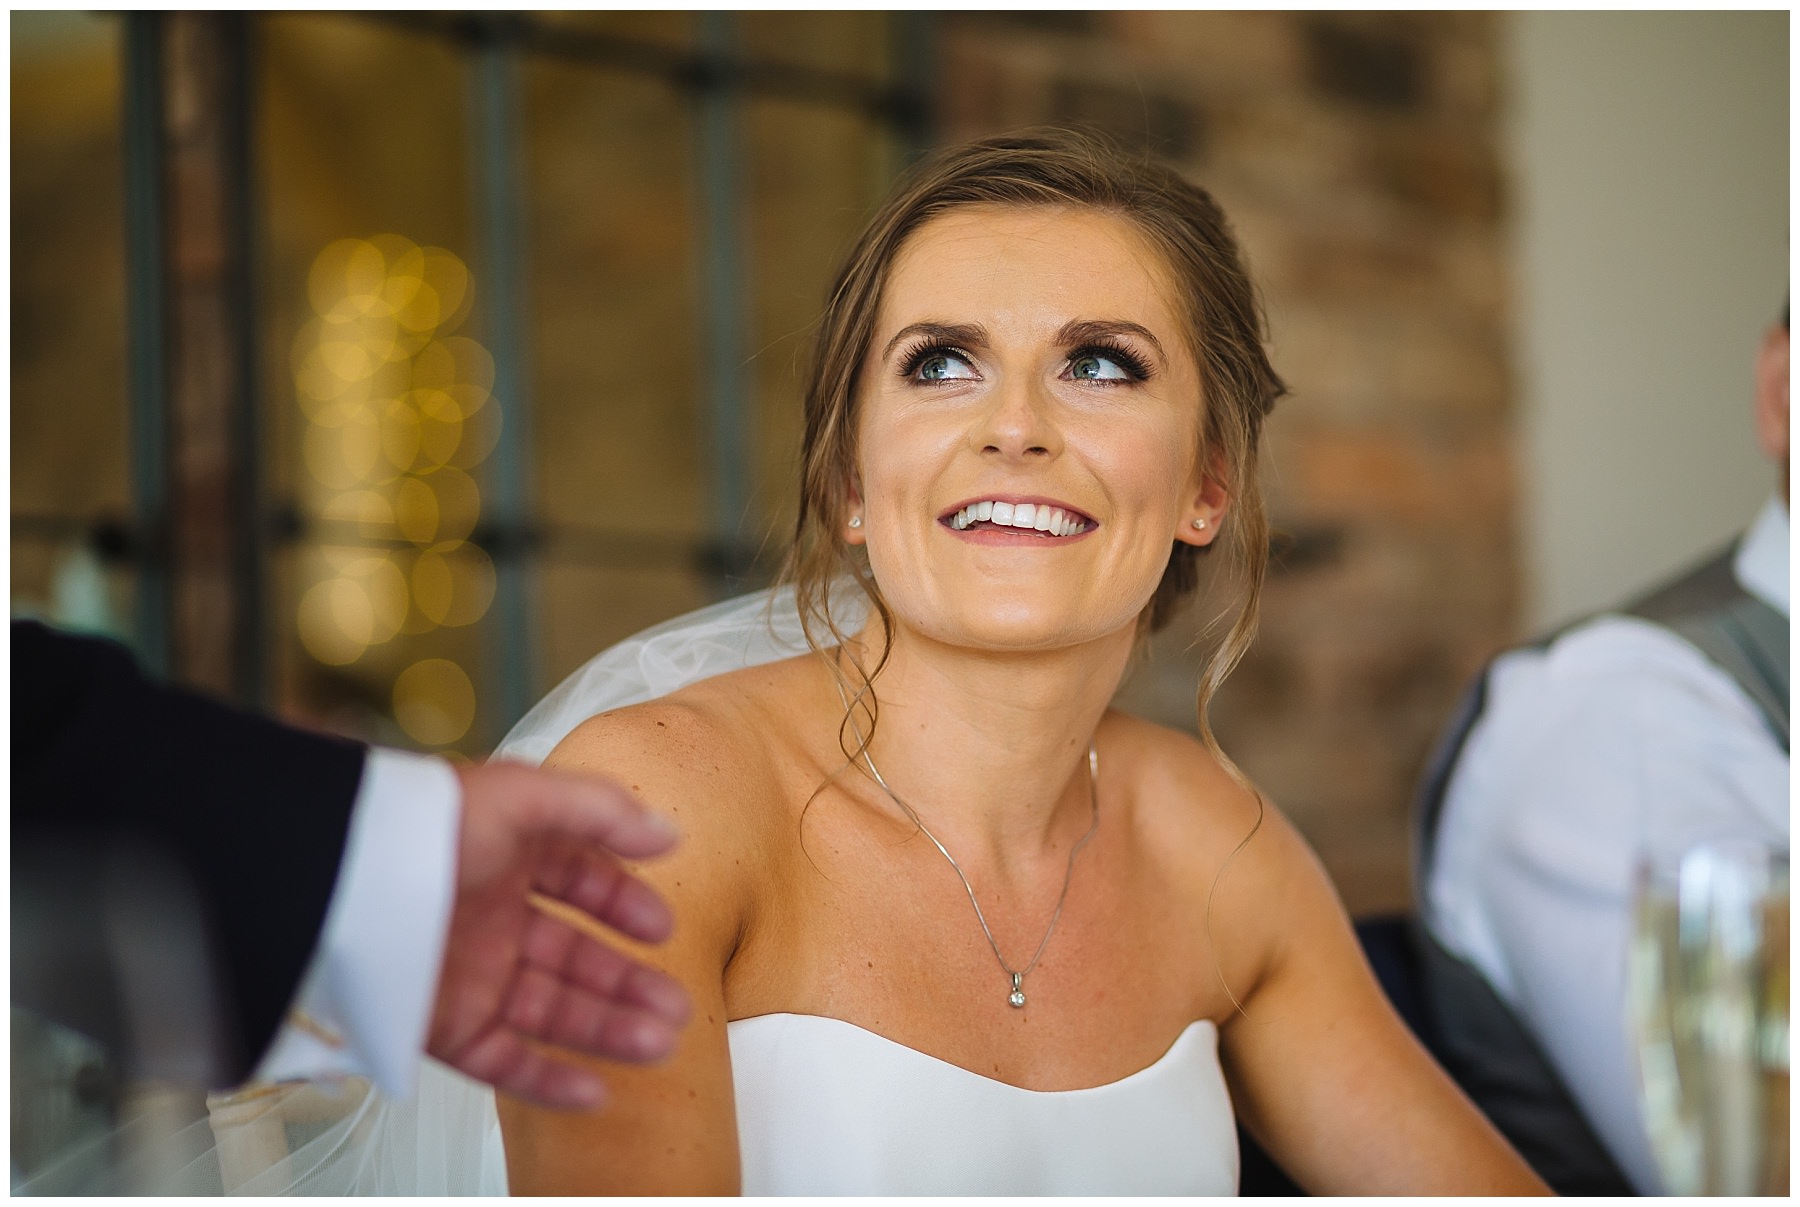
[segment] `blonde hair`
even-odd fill
[[[887,275],[904,242],[926,222],[956,208],[977,205],[1084,207],[1112,214],[1132,224],[1162,254],[1186,314],[1201,385],[1201,458],[1233,499],[1217,540],[1204,548],[1173,541],[1168,566],[1141,619],[1142,631],[1154,631],[1167,623],[1198,584],[1200,556],[1224,557],[1231,592],[1207,629],[1230,617],[1229,627],[1205,660],[1197,699],[1198,731],[1210,750],[1231,768],[1213,737],[1207,715],[1210,699],[1253,639],[1268,547],[1268,523],[1258,481],[1257,452],[1263,420],[1285,387],[1266,358],[1263,314],[1230,227],[1213,197],[1165,166],[1126,155],[1091,135],[1044,128],[987,139],[944,151],[909,172],[854,245],[833,282],[819,328],[806,389],[800,504],[795,537],[782,577],[793,582],[808,642],[815,650],[847,641],[831,614],[830,583],[847,574],[859,584],[890,634],[892,616],[862,552],[841,539],[848,488],[855,479],[858,387]],[[873,681],[885,663],[891,643],[886,643],[872,669],[853,659],[860,681],[855,694],[870,719],[856,746],[865,746],[874,729]]]

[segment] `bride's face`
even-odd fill
[[[1167,270],[1155,249],[1123,219],[1089,209],[981,206],[955,210],[921,227],[902,248],[890,270],[859,385],[858,476],[845,539],[866,544],[873,572],[900,625],[935,640],[996,650],[1056,649],[1131,630],[1161,579],[1174,540],[1209,543],[1226,500],[1199,466],[1200,381]]]

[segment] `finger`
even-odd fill
[[[663,853],[676,845],[679,835],[675,825],[662,815],[646,808],[637,798],[612,781],[597,776],[577,775],[521,767],[517,770],[530,777],[529,786],[518,803],[520,823],[540,836],[562,836],[594,843],[627,858],[646,858]]]
[[[519,1034],[497,1027],[466,1049],[460,1058],[450,1063],[462,1072],[514,1096],[541,1106],[567,1110],[597,1110],[610,1096],[598,1074],[533,1048]]]
[[[587,850],[544,859],[533,878],[533,887],[542,894],[576,908],[601,923],[642,942],[662,942],[674,932],[674,913],[664,899],[653,889],[608,858]]]
[[[686,1022],[692,1011],[689,995],[675,979],[630,957],[558,919],[541,914],[528,928],[522,943],[523,958],[578,990],[653,1012],[678,1025]]]
[[[502,1016],[506,1024],[529,1038],[592,1056],[632,1063],[648,1063],[667,1057],[675,1048],[679,1033],[667,1018],[576,987],[540,968],[526,967],[513,979]]]

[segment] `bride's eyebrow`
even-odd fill
[[[927,321],[908,325],[895,334],[883,349],[882,360],[887,360],[899,344],[915,337],[935,343],[947,344],[971,350],[982,349],[988,347],[988,332],[980,325],[947,324]]]
[[[1056,341],[1061,347],[1075,347],[1124,335],[1134,337],[1147,343],[1166,366],[1168,358],[1162,344],[1149,329],[1136,322],[1120,319],[1075,319],[1064,325],[1057,334]]]

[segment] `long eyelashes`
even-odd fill
[[[963,349],[936,340],[923,340],[907,349],[900,358],[898,370],[899,376],[906,379],[914,379],[919,370],[929,361],[935,358],[955,359],[973,368],[974,357]],[[963,380],[958,378],[924,380]]]
[[[936,378],[919,378],[918,374],[927,363],[935,359],[959,361],[973,371],[975,357],[965,349],[939,341],[926,339],[906,349],[898,360],[897,373],[902,379],[932,382],[966,380],[960,377]],[[1066,363],[1069,368],[1088,358],[1111,360],[1133,381],[1144,381],[1153,376],[1154,370],[1146,359],[1122,343],[1102,338],[1086,343],[1071,352]],[[1121,384],[1118,378],[1084,378],[1079,379],[1091,384],[1112,385]]]
[[[1129,378],[1135,381],[1146,380],[1153,375],[1153,369],[1144,358],[1122,343],[1103,338],[1090,342],[1075,350],[1069,357],[1069,365],[1073,366],[1084,358],[1093,357],[1111,360],[1124,370]],[[1105,382],[1108,379],[1087,379]]]

